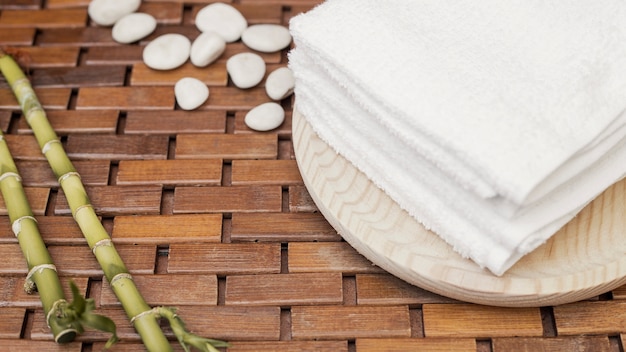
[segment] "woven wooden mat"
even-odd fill
[[[294,159],[291,138],[291,98],[281,102],[288,112],[284,125],[268,133],[255,133],[244,126],[243,119],[249,109],[269,100],[262,86],[243,91],[230,84],[225,69],[225,59],[247,49],[240,43],[229,44],[225,55],[211,67],[199,69],[189,63],[173,71],[155,72],[141,62],[142,46],[160,34],[174,32],[194,38],[199,34],[192,21],[196,13],[211,0],[144,1],[139,11],[153,14],[160,23],[155,33],[137,45],[117,45],[111,38],[110,29],[91,25],[86,12],[87,0],[1,0],[0,5],[0,46],[16,49],[53,124],[82,176],[94,205],[149,304],[176,306],[190,329],[199,334],[232,342],[228,351],[405,351],[414,350],[459,351],[623,351],[626,344],[626,286],[584,302],[555,307],[510,309],[481,306],[454,301],[408,285],[377,268],[347,245],[320,215],[304,187]],[[71,216],[66,199],[48,167],[5,82],[0,79],[0,124],[19,167],[41,230],[64,283],[74,279],[86,296],[96,299],[98,311],[115,319],[122,341],[113,351],[143,351],[143,346],[117,302]],[[107,336],[90,330],[70,345],[58,346],[52,340],[37,296],[28,296],[21,290],[27,268],[10,226],[4,202],[0,199],[0,351],[100,351]],[[276,23],[286,25],[291,17],[316,5],[316,0],[241,0],[232,2],[251,23]],[[203,79],[210,87],[210,100],[196,111],[186,112],[176,108],[172,85],[185,75]],[[286,64],[286,53],[262,54],[270,71]]]

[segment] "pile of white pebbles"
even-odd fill
[[[266,73],[266,65],[262,57],[254,52],[271,53],[280,51],[288,47],[292,40],[288,28],[274,24],[261,24],[249,25],[244,16],[234,7],[228,4],[217,2],[203,7],[195,16],[195,24],[201,34],[192,41],[184,35],[173,33],[164,34],[150,41],[143,50],[143,63],[154,70],[172,70],[184,64],[189,60],[196,67],[206,67],[213,63],[224,53],[227,44],[241,40],[252,51],[235,54],[227,60],[226,67],[230,79],[235,86],[243,90],[254,87],[261,83]],[[135,43],[151,34],[157,27],[157,20],[149,14],[138,12],[142,0],[91,0],[88,9],[88,13],[92,21],[101,26],[112,26],[112,37],[117,43],[128,44]],[[285,112],[281,105],[276,102],[292,95],[295,83],[292,71],[286,67],[281,67],[270,73],[265,81],[265,89],[268,96],[274,101],[262,104],[249,111],[245,118],[245,123],[249,128],[260,131],[267,131],[277,128],[283,123]],[[209,96],[209,89],[205,83],[194,77],[184,77],[175,83],[174,92],[178,106],[185,110],[194,110],[206,102]]]

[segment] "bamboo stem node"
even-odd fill
[[[64,299],[59,299],[53,303],[52,307],[49,311],[46,316],[46,322],[49,328],[50,326],[50,318],[51,320],[53,314],[59,314],[57,313],[59,310],[59,306],[62,304],[67,304],[68,302]]]
[[[41,273],[44,269],[52,270],[56,272],[57,272],[56,266],[53,264],[41,264],[35,266],[31,268],[26,277],[24,285],[24,289],[27,294],[31,294],[35,291],[36,285],[34,281],[32,280],[32,276],[36,273]]]
[[[137,320],[145,316],[152,315],[153,315],[158,318],[159,317],[160,317],[159,313],[159,309],[160,308],[156,307],[149,310],[144,311],[136,315],[130,319],[131,326],[132,325],[134,325],[135,320]]]
[[[53,139],[48,141],[47,141],[42,148],[42,153],[45,154],[51,149],[53,144],[56,143],[61,143],[61,141],[57,139]]]
[[[113,286],[120,280],[123,279],[133,280],[132,275],[128,273],[124,272],[123,272],[114,276],[110,281],[110,285]]]
[[[82,210],[87,209],[93,209],[92,205],[90,204],[85,204],[78,206],[74,211],[74,218],[76,219],[78,217],[78,213]]]
[[[97,242],[96,242],[92,248],[92,252],[95,256],[96,252],[96,249],[100,248],[98,247],[106,246],[110,247],[113,246],[112,240],[110,239],[103,239]]]
[[[58,178],[58,183],[62,185],[63,181],[72,176],[75,176],[79,178],[80,179],[81,177],[79,173],[74,171],[70,171],[62,175]]]
[[[0,182],[6,178],[11,177],[15,177],[18,182],[21,182],[22,179],[18,173],[14,172],[5,172],[0,175]]]
[[[37,223],[37,219],[34,216],[28,215],[19,218],[15,220],[12,224],[12,230],[16,238],[18,237],[21,231],[22,225],[21,227],[21,222],[26,219],[29,219]]]

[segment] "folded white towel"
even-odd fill
[[[499,276],[524,255],[547,239],[601,191],[625,175],[626,169],[626,112],[626,30],[626,4],[608,0],[568,3],[557,1],[418,1],[330,0],[308,13],[294,18],[290,26],[297,48],[290,54],[290,64],[295,73],[297,104],[321,138],[352,162],[418,220],[443,237],[459,251]]]

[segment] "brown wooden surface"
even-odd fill
[[[295,351],[362,352],[385,351],[582,351],[623,352],[626,341],[626,286],[585,301],[554,307],[513,309],[466,304],[413,286],[384,272],[349,246],[319,213],[298,172],[292,145],[292,98],[285,99],[286,121],[276,130],[259,133],[246,128],[243,118],[249,109],[269,100],[262,85],[244,91],[233,86],[224,71],[227,57],[249,50],[240,42],[229,44],[223,56],[213,65],[199,70],[188,63],[178,69],[165,72],[150,71],[142,62],[142,47],[161,33],[181,33],[193,39],[200,34],[194,24],[195,13],[213,0],[144,0],[140,10],[154,15],[159,23],[156,31],[138,44],[122,45],[113,42],[109,28],[91,24],[85,10],[90,0],[8,0],[0,2],[0,46],[18,49],[28,60],[29,74],[52,123],[82,177],[94,205],[149,304],[176,306],[190,329],[207,337],[228,339],[233,345],[221,351]],[[122,341],[112,351],[144,351],[141,342],[102,276],[102,272],[72,218],[65,197],[42,155],[7,84],[0,78],[0,126],[15,157],[42,234],[55,261],[64,284],[75,281],[84,295],[95,299],[99,312],[110,316],[117,324]],[[0,351],[101,351],[108,336],[90,329],[70,345],[58,346],[52,341],[37,295],[26,295],[21,289],[27,270],[0,196],[0,341]],[[273,23],[287,25],[291,17],[314,6],[320,0],[225,0],[240,9],[250,23]],[[182,111],[176,104],[172,88],[176,79],[191,75],[208,83],[211,98],[196,111]],[[287,65],[287,51],[261,55],[271,70]],[[165,329],[179,352],[170,329]]]

